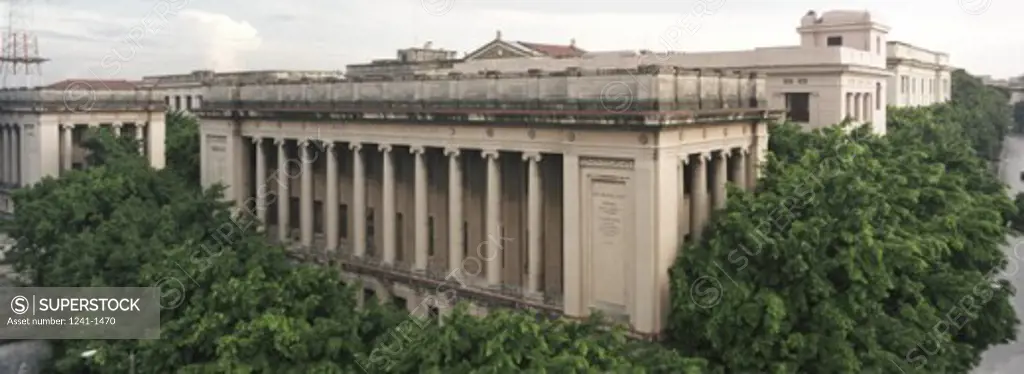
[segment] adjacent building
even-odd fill
[[[618,71],[579,70],[493,75],[458,74],[442,77],[212,87],[198,113],[201,120],[201,160],[203,185],[224,184],[226,196],[264,223],[269,236],[319,260],[339,260],[348,282],[363,282],[362,303],[372,299],[394,301],[416,313],[444,313],[452,304],[449,295],[468,300],[480,314],[493,307],[528,308],[557,315],[583,317],[595,309],[629,324],[637,333],[657,333],[664,328],[669,306],[668,272],[682,243],[699,237],[715,209],[725,206],[727,183],[752,189],[767,151],[768,126],[783,114],[767,110],[764,78],[750,72],[717,77],[667,65],[644,65]],[[618,87],[633,95],[609,97],[608,87]],[[714,90],[700,80],[721,83]]]
[[[888,86],[888,104],[895,107],[918,106],[924,106],[946,102],[951,99],[952,89],[951,73],[954,69],[950,66],[948,54],[929,50],[898,41],[890,41],[887,45],[887,68],[893,73]]]
[[[13,213],[13,203],[10,197],[13,190],[35,183],[46,177],[56,177],[68,171],[84,167],[86,154],[83,146],[84,134],[88,128],[105,127],[122,136],[130,136],[140,140],[140,150],[155,168],[165,167],[164,143],[165,139],[164,114],[166,109],[164,100],[149,90],[140,89],[129,81],[99,80],[67,80],[43,87],[0,90],[0,209],[5,213]]]

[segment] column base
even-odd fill
[[[544,300],[544,296],[543,292],[535,291],[524,291],[523,293],[523,297],[528,300],[538,302],[543,302]]]

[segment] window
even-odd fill
[[[876,82],[875,99],[875,104],[876,110],[880,110],[882,103],[881,105],[882,99],[881,101],[882,89],[881,84],[880,82]]]
[[[341,238],[348,238],[348,231],[349,227],[348,222],[348,207],[346,204],[342,204],[340,207],[339,217],[340,225],[339,229]]]
[[[434,256],[435,252],[435,232],[434,217],[430,216],[427,223],[428,229],[427,227],[428,233],[428,256]]]
[[[840,36],[833,36],[827,38],[827,46],[842,46],[843,42],[842,37]]]
[[[876,37],[876,44],[875,42],[876,48],[876,52],[877,54],[881,54],[881,44],[880,37]]]
[[[463,233],[462,231],[463,239],[463,257],[464,259],[468,257],[469,249],[468,231],[469,231],[468,225],[468,221],[464,221],[463,224]]]
[[[809,103],[810,93],[785,93],[785,102],[788,118],[795,122],[803,122],[805,123],[810,121],[809,110]]]
[[[396,296],[393,300],[396,306],[403,310],[408,310],[408,300],[405,298]]]
[[[396,213],[395,222],[395,252],[396,262],[401,262],[404,258],[404,234],[403,236],[404,230],[403,217],[402,213]]]

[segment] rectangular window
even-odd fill
[[[785,93],[785,103],[788,117],[791,121],[807,123],[810,119],[809,112],[809,103],[810,93]]]
[[[430,216],[427,223],[428,229],[428,256],[434,256],[435,252],[435,232],[434,217]]]
[[[348,206],[345,204],[341,204],[339,211],[339,220],[340,228],[339,226],[340,237],[347,239],[348,237],[349,224],[348,215]]]
[[[396,213],[395,222],[395,252],[396,262],[401,262],[404,258],[404,234],[403,236],[404,230],[403,217],[402,213]]]
[[[833,36],[827,38],[827,46],[842,46],[843,42],[843,40],[841,36]]]

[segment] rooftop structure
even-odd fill
[[[138,87],[152,89],[163,97],[168,110],[189,112],[202,106],[203,98],[210,85],[252,84],[282,82],[292,82],[321,81],[343,79],[344,75],[338,71],[306,71],[272,70],[225,72],[215,72],[211,70],[199,70],[184,74],[175,74],[152,76],[146,76],[139,82],[135,83]]]
[[[682,243],[699,238],[713,210],[725,206],[727,183],[752,189],[767,151],[767,126],[783,115],[765,108],[764,78],[752,72],[701,71],[661,65],[604,71],[572,69],[562,71],[329,82],[214,86],[200,110],[202,182],[226,185],[225,196],[266,224],[267,235],[286,244],[300,257],[340,263],[346,282],[362,282],[361,302],[394,302],[417,314],[444,314],[452,308],[452,295],[468,302],[477,314],[498,307],[529,308],[558,316],[585,317],[594,309],[630,325],[637,334],[656,334],[664,328],[668,310],[668,271]]]

